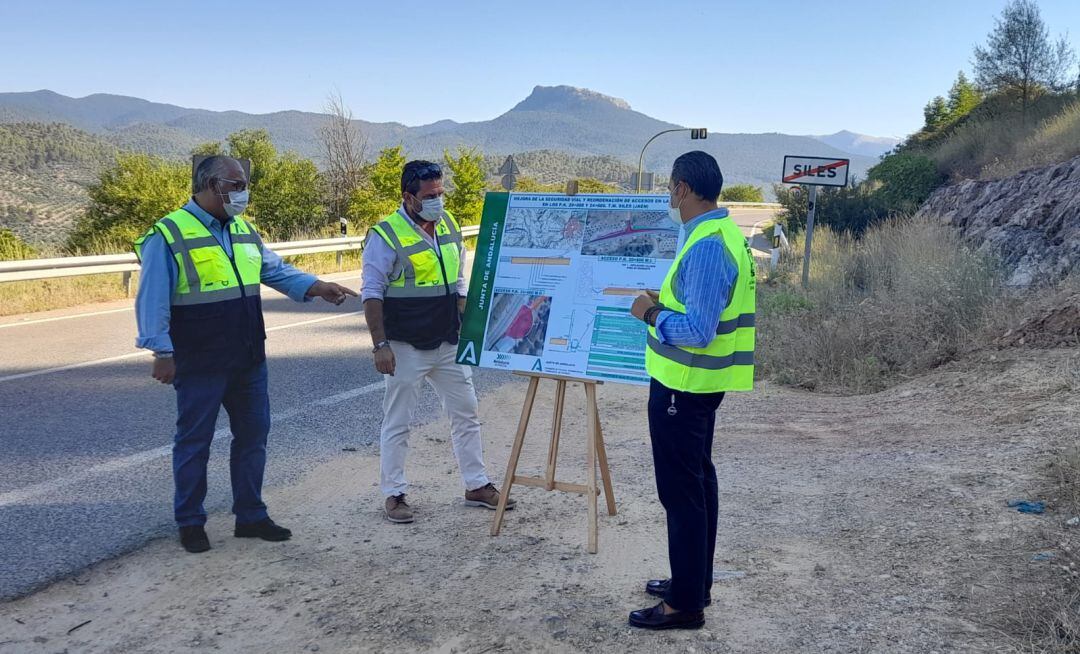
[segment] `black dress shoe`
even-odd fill
[[[704,626],[705,622],[704,613],[700,611],[681,611],[665,615],[663,608],[663,601],[655,606],[631,612],[628,621],[631,626],[651,630],[684,629],[698,629]]]
[[[201,553],[210,550],[211,546],[207,535],[203,526],[183,526],[179,528],[180,543],[187,552],[194,553]]]
[[[243,524],[236,524],[234,536],[240,538],[258,538],[268,541],[285,541],[291,538],[292,533],[289,529],[276,525],[271,519],[267,518],[259,522]]]
[[[670,588],[671,579],[658,579],[647,581],[645,590],[647,594],[663,599],[666,598]],[[705,598],[705,606],[707,607],[711,605],[711,598]]]

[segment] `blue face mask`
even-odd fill
[[[426,199],[422,200],[422,208],[419,214],[421,218],[429,222],[433,222],[440,219],[444,211],[444,201],[442,196]]]
[[[246,210],[249,202],[249,191],[246,189],[242,191],[231,191],[227,193],[228,200],[223,206],[225,212],[228,216],[233,217],[240,215]]]

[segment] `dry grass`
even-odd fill
[[[1029,115],[1025,117],[1009,102],[1000,99],[988,101],[979,116],[962,124],[942,142],[927,153],[938,165],[941,170],[951,171],[953,178],[1001,179],[1029,168],[1065,161],[1080,154],[1080,102],[1074,94],[1055,95],[1050,94],[1039,97],[1029,108]]]
[[[1005,299],[996,263],[965,248],[951,229],[930,220],[898,219],[870,229],[858,242],[821,228],[814,233],[810,288],[799,286],[802,244],[794,241],[792,251],[783,256],[777,271],[768,275],[759,290],[759,326],[761,373],[782,383],[808,388],[857,393],[872,392],[931,369],[988,340],[1002,329],[998,321]]]
[[[1053,554],[1056,565],[1046,570],[1037,587],[1029,590],[1021,600],[1017,616],[1006,624],[1006,632],[1015,651],[1027,654],[1075,654],[1080,651],[1080,525],[1068,525],[1069,517],[1080,517],[1080,446],[1071,443],[1055,454],[1048,469],[1046,495],[1053,512],[1059,519],[1050,523],[1039,536],[1040,543]],[[1050,371],[1050,385],[1074,391],[1080,387],[1080,353],[1063,362],[1060,370]]]

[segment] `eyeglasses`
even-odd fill
[[[434,163],[430,163],[413,170],[408,178],[404,181],[403,185],[407,187],[411,182],[417,179],[424,181],[442,177],[442,171],[440,166]]]
[[[234,190],[238,191],[242,191],[246,190],[247,186],[247,182],[244,180],[236,180],[225,178],[218,178],[218,181],[230,183],[234,186]]]

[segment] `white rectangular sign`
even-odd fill
[[[668,195],[577,195],[488,193],[485,200],[458,353],[458,363],[508,370],[529,371],[622,383],[649,384],[644,365],[647,334],[646,325],[629,314],[634,298],[646,289],[659,289],[676,254],[679,232],[668,217]]]
[[[795,184],[829,186],[846,186],[848,178],[849,160],[845,159],[799,156],[788,155],[784,157],[782,182],[788,184]]]

